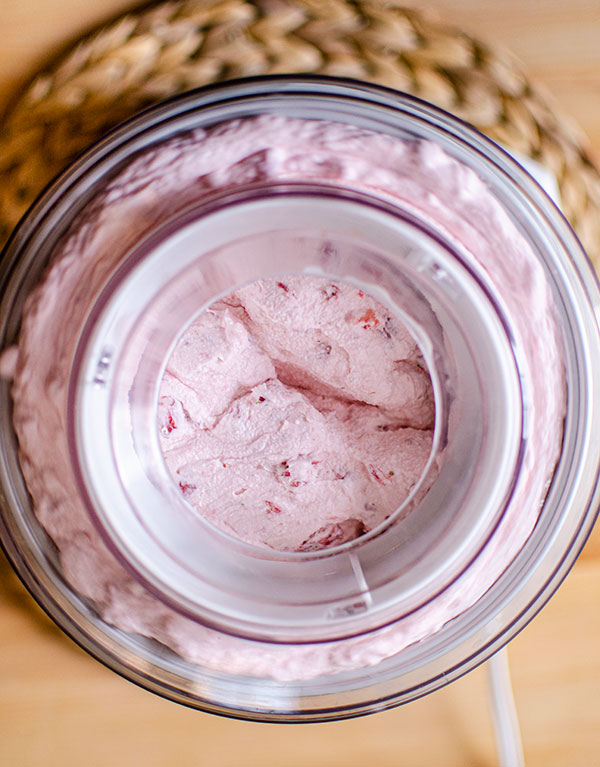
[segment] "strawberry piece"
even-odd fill
[[[378,469],[372,464],[369,464],[368,467],[370,473],[378,483],[385,486],[391,484],[391,478],[387,477]]]
[[[364,313],[357,321],[358,324],[363,324],[363,329],[372,329],[377,328],[380,323],[375,314],[374,310],[372,308],[368,308]]]
[[[183,482],[179,482],[179,486],[184,496],[187,497],[191,495],[197,488],[195,485],[189,483]]]
[[[339,523],[331,523],[322,527],[316,531],[299,546],[295,551],[302,552],[307,552],[316,551],[345,543],[355,539],[367,532],[365,525],[361,520],[351,518]]]

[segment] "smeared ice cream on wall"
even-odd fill
[[[14,424],[19,443],[22,469],[38,519],[56,544],[66,580],[92,602],[105,621],[126,631],[157,639],[189,661],[229,674],[300,680],[376,664],[434,632],[473,605],[488,590],[519,551],[535,525],[560,449],[565,390],[559,333],[545,271],[522,234],[478,175],[431,142],[407,141],[344,124],[264,115],[186,133],[135,156],[92,200],[59,245],[43,281],[31,294],[25,307],[16,359],[7,360],[13,379]],[[382,197],[415,213],[460,246],[464,257],[482,274],[510,317],[528,315],[513,338],[521,353],[521,381],[529,389],[528,432],[521,471],[502,519],[485,549],[457,581],[415,612],[382,629],[344,641],[285,646],[227,636],[176,613],[145,590],[106,549],[79,496],[66,439],[67,389],[80,328],[104,283],[132,245],[179,210],[220,191],[248,183],[295,180],[334,184]],[[196,338],[192,327],[182,339],[196,345],[198,354],[210,358],[207,337],[222,338],[235,353],[226,358],[225,373],[209,397],[198,397],[194,356],[177,351],[164,382],[158,417],[169,468],[192,503],[200,482],[185,473],[195,450],[180,453],[192,429],[217,425],[218,415],[231,419],[233,398],[252,392],[246,414],[261,446],[276,438],[270,425],[310,418],[323,443],[341,438],[347,418],[356,420],[353,436],[374,426],[403,423],[398,430],[376,431],[364,452],[382,482],[369,478],[358,457],[350,469],[360,471],[364,492],[374,494],[384,514],[396,502],[385,475],[410,454],[399,445],[408,433],[421,440],[420,451],[426,449],[432,413],[424,377],[414,369],[418,359],[409,339],[397,360],[402,360],[399,380],[410,381],[415,390],[391,386],[386,376],[371,376],[371,369],[342,365],[344,341],[307,332],[311,355],[284,331],[271,333],[271,319],[290,297],[285,290],[264,292],[256,284],[235,293],[201,320],[210,331]],[[310,431],[297,430],[294,450],[282,445],[274,452],[282,470],[270,477],[269,496],[252,488],[240,463],[235,481],[223,480],[222,493],[235,505],[234,493],[246,487],[256,500],[281,508],[262,520],[284,520],[284,500],[294,497],[285,483],[313,479],[319,467],[302,465],[298,456],[313,453],[315,444],[298,447]],[[234,533],[239,536],[255,536],[258,545],[297,548],[326,545],[316,527],[326,520],[319,516],[305,524],[261,531],[252,523]],[[227,467],[217,465],[233,432],[224,425],[218,447],[214,427],[199,457],[213,473],[213,488],[219,487]],[[348,314],[364,325],[355,332],[391,331],[375,305],[361,313],[357,296],[349,296]],[[348,504],[349,519],[330,531],[333,537],[355,536],[378,521]],[[278,415],[260,424],[250,413],[263,413],[261,396]],[[316,364],[319,340],[335,364]],[[231,376],[238,350],[248,358],[249,364]],[[216,525],[230,524],[230,506],[213,518]],[[338,460],[327,460],[325,472],[345,470]],[[420,469],[406,466],[406,488]],[[328,483],[342,496],[343,481],[329,478]],[[351,387],[351,399],[340,397],[341,385]],[[291,279],[287,290],[303,292]],[[249,440],[236,442],[247,454]],[[211,510],[201,497],[197,508]]]

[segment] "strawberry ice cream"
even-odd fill
[[[375,527],[399,507],[421,475],[431,448],[434,413],[433,396],[422,355],[408,332],[381,304],[353,286],[306,277],[291,276],[284,280],[262,281],[240,289],[204,312],[184,333],[168,363],[159,398],[161,445],[171,473],[189,503],[214,525],[250,543],[285,550],[301,551],[314,550],[348,541]]]
[[[22,469],[38,519],[56,544],[66,581],[91,601],[104,621],[126,631],[158,640],[188,661],[219,672],[285,680],[302,680],[374,665],[433,633],[476,603],[505,571],[533,530],[560,452],[565,400],[565,381],[560,336],[546,274],[524,236],[476,173],[431,142],[400,139],[346,124],[265,114],[186,133],[135,156],[94,198],[60,244],[42,283],[31,293],[24,313],[17,354],[11,350],[3,360],[13,378],[14,424],[19,441]],[[177,211],[229,188],[284,181],[331,184],[373,195],[409,210],[459,245],[469,267],[479,272],[509,318],[528,314],[511,339],[520,354],[520,380],[529,397],[522,466],[497,529],[472,565],[419,609],[383,627],[343,641],[282,645],[227,635],[182,615],[154,596],[121,565],[105,545],[80,496],[66,438],[68,389],[79,333],[98,294],[132,246],[153,226],[167,221]],[[435,413],[428,371],[411,335],[384,305],[349,283],[304,275],[283,275],[238,288],[203,312],[184,332],[168,362],[160,388],[157,421],[161,448],[174,485],[197,514],[228,534],[267,550],[311,552],[359,538],[383,522],[406,498],[429,457]],[[432,496],[436,485],[421,488],[421,498]]]

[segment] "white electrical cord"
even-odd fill
[[[511,684],[507,651],[505,647],[492,657],[487,664],[490,701],[492,711],[498,757],[498,767],[524,767],[524,757],[519,725]]]

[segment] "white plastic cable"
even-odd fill
[[[492,657],[487,664],[490,700],[498,755],[498,767],[525,767],[524,755],[517,713],[514,700],[510,677],[507,651],[505,647]]]

